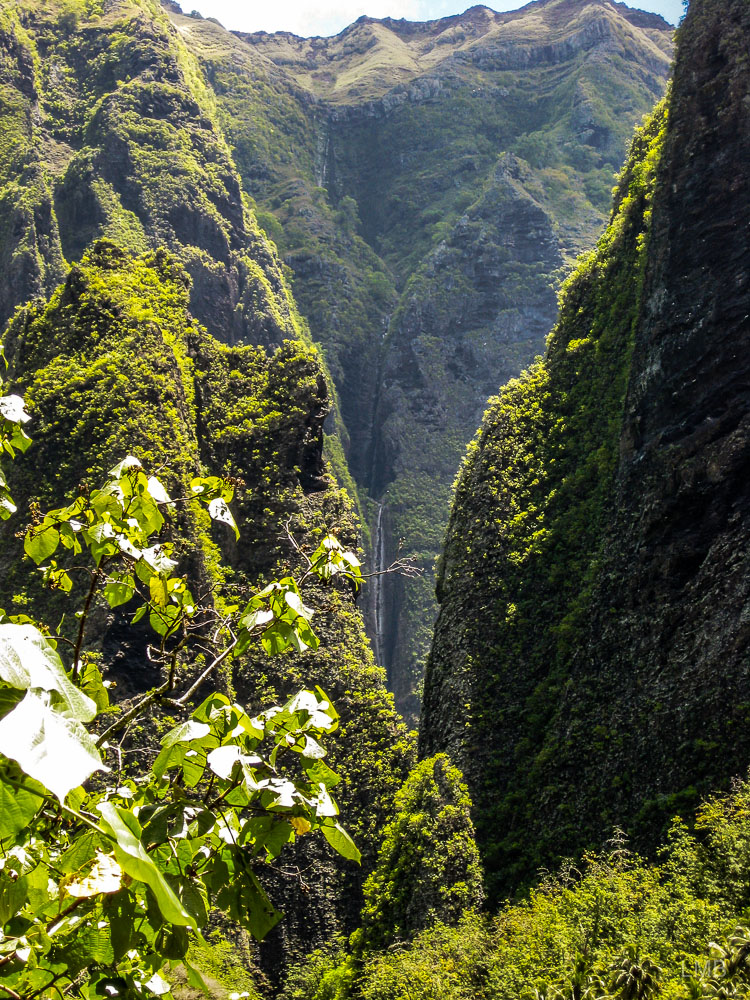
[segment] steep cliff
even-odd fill
[[[445,748],[464,766],[477,803],[478,825],[493,892],[507,891],[542,865],[604,838],[617,823],[650,848],[675,809],[746,769],[750,751],[747,711],[748,453],[747,339],[750,335],[750,184],[744,167],[750,155],[747,46],[750,12],[743,1],[693,0],[680,33],[673,88],[669,99],[637,136],[618,186],[611,223],[594,252],[583,260],[565,288],[546,356],[493,400],[459,477],[439,581],[441,608],[428,670],[421,738],[423,753]]]
[[[9,362],[9,386],[25,395],[32,418],[33,448],[8,469],[22,520],[28,520],[34,500],[44,508],[96,483],[125,454],[134,453],[152,469],[160,468],[174,496],[184,492],[189,478],[203,470],[230,475],[245,483],[233,507],[242,533],[237,543],[230,532],[184,514],[181,530],[188,544],[178,552],[195,594],[217,590],[226,600],[243,600],[263,580],[299,570],[299,557],[289,541],[287,528],[304,546],[332,528],[348,545],[357,545],[357,520],[350,500],[331,477],[323,460],[323,423],[332,405],[318,353],[301,342],[288,342],[273,351],[251,346],[222,346],[189,313],[190,279],[178,260],[162,249],[135,257],[108,241],[98,241],[49,299],[18,310],[2,343]],[[247,704],[259,709],[305,686],[321,685],[333,699],[341,716],[341,728],[331,743],[331,761],[345,779],[339,801],[363,853],[363,868],[335,861],[325,846],[300,843],[278,868],[268,870],[269,891],[288,918],[263,947],[259,961],[271,978],[280,976],[284,963],[356,924],[364,880],[374,865],[383,825],[390,818],[393,797],[413,761],[413,746],[385,688],[383,672],[375,665],[350,591],[321,585],[307,597],[317,611],[315,626],[321,641],[317,652],[269,659],[259,647],[251,649],[227,682]],[[120,700],[155,686],[161,669],[144,655],[148,635],[102,602],[93,614],[90,634]],[[38,572],[19,561],[18,519],[0,533],[2,606],[26,609],[66,633],[76,629],[69,599],[41,588]],[[295,864],[305,872],[304,879],[292,877]]]
[[[106,237],[137,253],[161,245],[173,250],[192,277],[191,308],[196,317],[225,342],[279,343],[285,336],[298,336],[302,330],[273,247],[261,232],[243,196],[230,153],[216,121],[214,102],[194,62],[158,4],[150,0],[56,0],[48,5],[26,0],[0,11],[0,116],[3,122],[3,149],[0,155],[0,257],[7,280],[0,287],[0,325],[6,321],[16,306],[35,296],[46,296],[65,274],[67,262],[77,261],[95,238]]]
[[[539,352],[555,315],[554,287],[577,253],[592,245],[605,220],[613,172],[620,167],[631,128],[663,92],[671,49],[671,29],[662,19],[601,0],[546,0],[501,15],[479,5],[457,16],[421,23],[364,17],[334,38],[301,39],[287,33],[232,36],[212,21],[169,15],[205,71],[246,189],[257,202],[259,219],[291,268],[294,293],[333,374],[341,403],[348,462],[369,515],[373,555],[378,566],[404,553],[414,554],[427,575],[417,582],[389,577],[373,588],[369,630],[401,709],[414,718],[419,709],[418,689],[434,611],[432,569],[447,518],[450,483],[490,393],[502,379],[513,376]]]

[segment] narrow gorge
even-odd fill
[[[747,0],[690,0],[677,31],[661,17],[612,0],[539,0],[505,13],[482,6],[424,22],[364,16],[330,38],[232,30],[171,0],[0,0],[0,453],[0,994],[14,1000],[197,1000],[709,1000],[750,997],[750,492],[750,6]]]
[[[660,18],[602,0],[550,0],[501,15],[479,5],[460,15],[420,24],[363,17],[336,37],[304,39],[287,34],[231,35],[213,22],[171,13],[181,38],[200,63],[217,99],[218,113],[259,220],[289,266],[294,295],[334,379],[341,417],[328,431],[339,436],[369,533],[369,556],[378,522],[385,527],[382,565],[412,555],[423,572],[421,579],[384,578],[378,603],[383,623],[378,646],[397,705],[411,722],[419,716],[419,692],[435,609],[433,563],[441,547],[455,471],[492,392],[539,354],[556,314],[556,289],[578,254],[592,245],[606,218],[611,186],[633,128],[663,93],[670,64],[672,28]],[[371,601],[368,630],[374,640],[376,625]]]

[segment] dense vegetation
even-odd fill
[[[746,924],[750,891],[749,820],[750,786],[743,782],[729,796],[710,799],[700,809],[692,835],[680,819],[674,819],[657,864],[650,864],[630,851],[622,834],[616,834],[605,852],[587,855],[582,861],[545,876],[523,901],[504,904],[492,918],[467,910],[457,923],[438,922],[416,934],[403,936],[399,945],[363,955],[357,963],[345,958],[341,946],[314,955],[304,969],[292,974],[283,995],[291,1000],[330,1000],[356,997],[365,1000],[575,1000],[647,1000],[650,996],[681,1000],[707,1000],[711,997],[746,997],[750,988],[750,933]]]
[[[615,209],[606,233],[563,288],[559,321],[550,335],[546,356],[494,398],[459,476],[439,582],[442,607],[429,667],[422,724],[422,753],[449,752],[464,771],[476,808],[475,819],[490,892],[496,899],[535,877],[536,871],[602,842],[616,824],[627,830],[638,850],[653,851],[675,811],[689,810],[748,766],[747,639],[741,623],[747,600],[745,450],[744,344],[747,304],[746,247],[738,220],[750,215],[750,188],[735,167],[748,153],[748,107],[735,97],[749,85],[745,46],[748,6],[703,0],[692,7],[680,29],[674,81],[667,103],[639,131],[615,192]],[[711,102],[726,93],[720,115]]]
[[[216,121],[212,97],[194,63],[155,0],[131,0],[105,16],[101,3],[67,0],[46,4],[25,1],[0,11],[0,47],[3,69],[0,103],[5,137],[0,185],[3,225],[0,235],[0,255],[8,278],[0,297],[0,322],[8,318],[15,305],[34,295],[49,294],[64,275],[67,261],[76,261],[94,239],[104,237],[135,253],[164,245],[177,256],[193,278],[190,304],[194,315],[227,342],[278,343],[285,336],[298,336],[302,330],[276,256],[244,200],[227,145]]]
[[[325,763],[320,738],[336,727],[336,713],[323,691],[307,691],[252,718],[241,706],[215,690],[192,711],[194,697],[219,670],[256,641],[270,654],[318,645],[297,581],[288,576],[257,591],[244,606],[216,606],[210,591],[193,593],[187,578],[176,573],[175,544],[163,537],[167,519],[179,508],[206,505],[210,517],[238,531],[228,505],[234,488],[220,477],[194,477],[185,496],[174,496],[131,455],[112,468],[103,487],[84,490],[70,504],[39,514],[24,535],[24,551],[43,573],[47,585],[70,594],[74,577],[83,572],[89,586],[76,614],[78,632],[73,642],[26,615],[3,615],[0,630],[0,921],[1,925],[0,989],[11,998],[49,995],[170,997],[171,985],[161,974],[178,962],[192,985],[208,988],[187,955],[217,910],[261,940],[281,917],[262,889],[255,870],[277,858],[283,845],[318,829],[342,856],[358,862],[359,852],[337,819],[338,809],[329,792],[339,779]],[[131,625],[146,618],[152,631],[146,651],[158,683],[113,720],[106,683],[86,640],[92,610],[102,597],[112,610],[137,602]],[[361,579],[357,558],[328,535],[311,557],[306,577]],[[2,451],[11,454],[30,443],[20,425],[30,420],[19,396],[0,398]],[[165,729],[158,754],[148,767],[145,741],[131,738],[136,726]],[[16,513],[11,496],[5,491],[4,520]],[[59,649],[63,642],[71,654],[68,669]]]
[[[618,185],[612,221],[594,251],[583,259],[563,289],[559,321],[549,338],[546,356],[491,400],[482,429],[470,447],[457,483],[453,513],[437,585],[448,612],[441,619],[430,671],[423,731],[426,746],[441,742],[432,733],[450,711],[452,731],[464,741],[486,734],[490,756],[469,762],[462,746],[460,752],[473,779],[482,782],[480,834],[489,872],[501,870],[504,878],[537,867],[549,848],[526,840],[526,819],[535,806],[527,786],[552,713],[566,685],[566,662],[580,640],[613,472],[646,255],[655,173],[663,140],[666,110],[663,105],[638,132]],[[441,642],[457,647],[468,641],[481,673],[456,672]],[[472,735],[458,730],[457,708],[470,703]],[[513,754],[488,739],[500,719]],[[554,832],[555,850],[564,852],[567,841],[559,826]],[[465,585],[480,560],[482,569],[471,591]],[[541,612],[548,624],[541,642],[537,622]],[[455,691],[454,709],[445,701],[448,689]],[[488,685],[492,695],[480,695],[478,686]],[[576,836],[576,820],[571,816],[572,843]],[[509,780],[518,770],[528,777]],[[598,419],[591,420],[591,406],[596,408]],[[453,588],[462,591],[454,604]]]

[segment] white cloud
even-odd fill
[[[336,34],[364,13],[375,18],[389,17],[422,20],[454,12],[459,8],[449,0],[436,3],[429,0],[319,0],[315,3],[308,0],[278,0],[260,3],[246,0],[181,0],[186,13],[195,8],[205,16],[215,17],[229,30],[259,31],[290,31],[302,36]]]
[[[216,17],[227,29],[249,31],[290,31],[303,37],[336,34],[363,14],[378,18],[388,17],[426,20],[457,13],[482,0],[384,0],[180,0],[186,13],[197,8],[205,17]],[[659,12],[676,23],[682,11],[682,0],[626,0],[630,6]],[[523,0],[488,0],[487,5],[496,10],[514,9],[525,4]]]

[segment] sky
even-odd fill
[[[336,34],[363,14],[378,18],[387,16],[412,20],[427,20],[461,12],[480,0],[179,0],[186,14],[197,9],[204,17],[216,17],[227,29],[249,31],[289,31],[305,37]],[[658,13],[674,24],[678,22],[683,10],[682,0],[628,0],[627,5]],[[526,0],[489,0],[485,5],[497,11],[513,10],[523,6]]]

